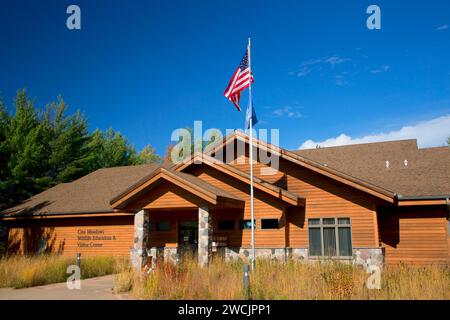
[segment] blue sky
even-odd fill
[[[44,0],[0,2],[0,94],[9,106],[17,89],[25,87],[40,106],[62,94],[72,112],[80,108],[88,118],[91,130],[112,127],[121,132],[139,149],[149,143],[164,155],[173,130],[180,127],[193,127],[194,120],[203,120],[203,128],[243,128],[245,112],[237,112],[222,93],[244,52],[248,35],[252,37],[252,64],[255,77],[254,102],[260,128],[280,128],[280,145],[289,149],[316,145],[331,145],[417,137],[421,146],[443,145],[445,136],[450,134],[450,1],[410,1],[396,0],[368,2],[359,0],[347,1],[285,1],[265,0],[165,1]],[[81,7],[81,30],[71,31],[66,28],[66,7],[75,3]],[[366,29],[366,9],[371,3],[381,7],[382,30]]]

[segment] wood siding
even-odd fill
[[[213,214],[213,223],[216,227],[213,234],[220,235],[226,235],[229,239],[229,246],[249,247],[251,244],[251,234],[250,230],[239,230],[239,221],[242,219],[251,219],[250,202],[250,190],[249,185],[227,175],[210,167],[204,166],[197,166],[188,173],[190,173],[225,191],[237,196],[245,200],[245,205],[244,210],[219,210]],[[255,236],[255,247],[261,247],[280,248],[286,246],[286,226],[285,213],[283,202],[259,190],[254,189],[254,208],[257,232]],[[280,223],[280,228],[271,230],[261,230],[260,219],[273,218],[279,219]],[[217,222],[220,220],[236,220],[235,230],[229,231],[221,231],[217,230]]]
[[[352,247],[379,247],[378,238],[376,204],[380,201],[365,193],[350,187],[283,159],[279,159],[279,170],[271,175],[265,175],[269,170],[264,168],[268,166],[259,162],[254,165],[255,176],[283,187],[306,198],[306,208],[299,207],[287,208],[287,246],[308,248],[308,226],[307,222],[309,218],[330,217],[350,217],[352,224]],[[239,161],[234,161],[229,164],[249,173],[249,158],[241,156]]]
[[[353,247],[379,247],[377,232],[376,219],[376,212],[373,198],[371,196],[309,170],[287,162],[282,160],[280,168],[287,174],[287,180],[288,190],[298,193],[306,197],[306,205],[303,214],[304,219],[303,224],[297,220],[303,215],[291,215],[292,219],[289,224],[290,244],[293,247],[308,247],[308,218],[347,217],[351,219],[352,239],[352,243]]]
[[[148,192],[147,192],[134,201],[130,207],[134,208],[157,209],[186,208],[195,208],[199,206],[206,206],[209,204],[202,199],[183,189],[167,181],[165,183],[156,187]]]
[[[59,218],[45,219],[23,220],[8,221],[8,254],[34,254],[43,243],[45,243],[45,253],[57,253],[62,255],[75,257],[76,253],[80,253],[84,256],[100,255],[128,256],[133,245],[134,233],[134,216],[115,217],[68,218],[58,219]]]
[[[382,245],[385,249],[387,263],[394,264],[403,262],[419,264],[433,262],[449,262],[448,226],[445,208],[441,206],[440,208],[434,207],[411,207],[391,209],[380,209],[379,221],[381,240]]]

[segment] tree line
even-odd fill
[[[97,130],[91,133],[88,130],[88,124],[86,118],[79,110],[73,114],[67,114],[67,105],[61,96],[43,108],[37,108],[24,89],[18,91],[13,103],[13,112],[9,112],[0,98],[0,210],[10,207],[22,201],[59,183],[72,181],[100,168],[151,163],[162,161],[150,144],[138,153],[130,142],[120,133],[111,128],[105,131]]]

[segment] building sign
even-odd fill
[[[78,241],[77,244],[78,248],[102,248],[105,242],[112,241],[116,240],[116,235],[108,234],[106,230],[102,229],[77,229],[77,237]]]

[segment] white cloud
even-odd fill
[[[384,65],[382,66],[381,67],[381,68],[371,70],[372,75],[373,74],[377,74],[389,71],[390,70],[390,66],[388,65]]]
[[[449,27],[449,25],[444,25],[440,26],[435,29],[436,31],[440,31],[447,30]]]
[[[302,116],[302,114],[293,108],[289,106],[285,106],[287,107],[280,108],[273,111],[272,110],[272,115],[276,117],[281,117],[286,116],[289,118],[301,118]]]
[[[316,148],[317,144],[323,147],[328,147],[355,144],[376,142],[397,140],[410,139],[417,139],[420,147],[442,146],[450,135],[450,114],[441,117],[426,121],[423,121],[411,126],[405,126],[398,130],[385,133],[379,133],[358,138],[353,138],[348,135],[343,133],[336,137],[327,139],[323,141],[306,140],[298,149],[309,149]]]
[[[323,62],[323,59],[325,58],[318,58],[316,59],[312,59],[305,61],[300,65],[302,66],[306,66],[313,65]]]
[[[312,70],[306,67],[302,67],[304,68],[300,68],[302,69],[298,71],[297,74],[298,77],[302,77],[308,75],[311,71]]]
[[[321,70],[323,66],[329,66],[333,67],[342,63],[351,61],[351,59],[342,57],[335,55],[329,56],[312,59],[302,62],[298,71],[292,71],[287,74],[291,75],[295,75],[299,77],[303,77],[311,73],[311,72]]]
[[[344,58],[336,56],[332,56],[332,57],[327,58],[326,57],[325,62],[331,65],[333,65],[340,64],[344,62],[350,61],[352,60],[348,58]]]

